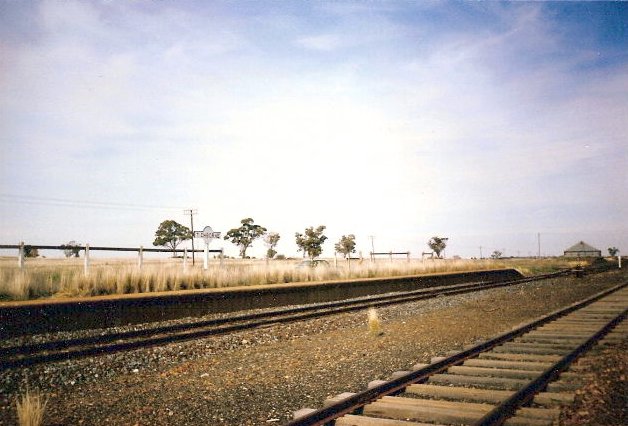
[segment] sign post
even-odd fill
[[[220,238],[221,234],[220,232],[214,232],[210,226],[206,226],[202,231],[194,231],[194,238],[203,238],[205,243],[204,255],[204,269],[207,270],[209,262],[209,245],[212,239]]]

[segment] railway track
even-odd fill
[[[372,381],[367,390],[359,393],[344,393],[325,402],[325,406],[319,410],[307,409],[299,410],[289,426],[324,425],[357,426],[498,425],[551,425],[560,416],[560,406],[573,402],[574,392],[579,386],[578,366],[573,366],[574,361],[583,357],[597,344],[622,342],[628,335],[628,322],[624,322],[628,309],[628,282],[587,299],[445,358],[434,358],[431,364],[416,365],[413,370],[395,373],[390,381]]]
[[[277,323],[286,323],[369,308],[409,302],[436,297],[466,293],[552,278],[572,273],[569,269],[559,272],[509,281],[472,283],[435,287],[399,293],[358,298],[341,301],[314,304],[291,308],[278,309],[256,313],[231,316],[226,318],[198,321],[187,323],[155,327],[146,329],[95,335],[79,338],[53,340],[31,344],[10,346],[0,348],[0,371],[12,368],[25,367],[44,363],[67,360],[131,350],[240,331]]]

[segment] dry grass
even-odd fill
[[[24,394],[17,398],[16,404],[18,423],[21,426],[38,426],[42,424],[46,406],[47,404],[47,398],[45,398],[38,392],[31,392],[28,388]]]
[[[377,310],[374,308],[369,308],[367,316],[367,322],[369,333],[372,335],[381,335],[381,322]]]
[[[193,267],[189,261],[187,271],[183,270],[181,259],[166,259],[145,261],[141,271],[133,259],[92,259],[89,274],[85,275],[82,259],[29,259],[24,270],[20,270],[15,259],[5,258],[0,260],[0,300],[25,300],[49,297],[67,297],[159,292],[168,291],[297,282],[403,276],[431,273],[494,269],[507,267],[516,268],[526,275],[574,266],[574,262],[560,259],[524,260],[404,260],[353,261],[350,265],[340,260],[336,266],[331,260],[332,267],[297,268],[298,261],[292,260],[266,262],[261,260],[212,260],[208,270],[203,270],[201,262]]]

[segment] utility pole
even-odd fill
[[[537,233],[538,249],[538,257],[540,260],[541,256],[541,248],[540,233]]]
[[[194,215],[198,213],[197,209],[186,209],[188,210],[184,210],[184,214],[188,214],[190,215],[191,227],[192,239],[191,237],[192,245],[192,260],[193,266],[195,263],[194,240],[194,232],[193,219],[193,215]]]
[[[374,240],[375,236],[371,235],[369,237],[370,241],[371,239],[372,253],[374,253],[375,252],[374,247]]]

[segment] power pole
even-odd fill
[[[370,241],[371,239],[372,253],[374,253],[375,252],[374,247],[374,240],[375,236],[371,235],[369,237]]]
[[[541,248],[540,233],[537,233],[538,249],[538,257],[540,260],[541,256]]]
[[[184,214],[189,214],[190,216],[191,225],[192,239],[191,237],[192,243],[192,260],[193,266],[195,263],[194,240],[194,232],[193,219],[193,215],[197,214],[198,213],[197,209],[187,209],[189,210],[184,210]]]
[[[373,263],[374,261],[374,251],[375,253],[374,246],[374,240],[375,236],[371,235],[370,234],[369,238],[371,241],[371,246],[372,248],[370,258],[370,262]]]

